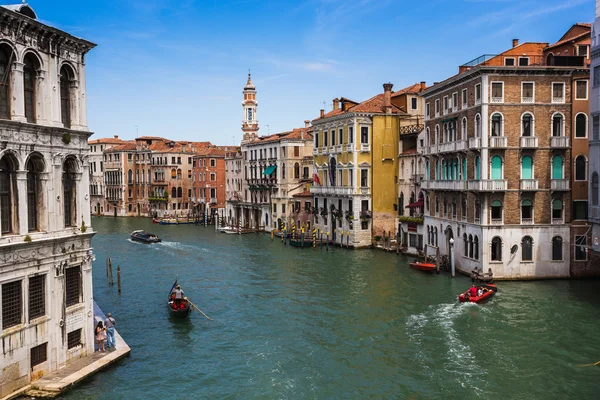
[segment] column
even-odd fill
[[[50,174],[47,172],[37,174],[40,180],[41,200],[39,206],[39,230],[49,232],[50,230],[50,204],[49,202],[51,198],[51,191],[48,186],[48,182]]]
[[[36,76],[36,85],[35,89],[36,97],[36,123],[40,125],[48,125],[49,117],[47,114],[46,99],[46,95],[45,78],[46,72],[42,70],[38,70]]]
[[[89,170],[90,166],[88,161],[84,159],[83,164],[83,172],[81,178],[80,186],[78,186],[78,198],[80,198],[81,203],[82,207],[79,214],[82,214],[82,218],[88,228],[92,227],[91,226],[91,203],[89,191],[90,189],[89,175],[90,177]]]
[[[79,115],[78,124],[82,130],[88,130],[87,121],[87,111],[86,88],[86,81],[85,64],[81,63],[79,67],[79,95],[78,99],[79,105]]]
[[[83,215],[84,210],[83,208],[84,206],[83,193],[87,192],[89,189],[82,188],[82,180],[83,172],[76,172],[74,174],[75,195],[73,200],[75,203],[75,217],[74,221],[75,227],[81,227],[81,222]],[[89,226],[87,222],[85,226]],[[89,203],[88,205],[88,212],[89,210]]]
[[[70,84],[70,88],[69,93],[71,129],[77,130],[81,130],[80,119],[80,104],[79,106],[80,97],[79,86],[77,81],[71,81]]]
[[[17,171],[16,173],[18,204],[19,231],[19,234],[24,236],[28,234],[28,213],[27,190],[27,171],[25,170],[23,171]]]
[[[20,62],[16,61],[12,64],[11,85],[11,95],[12,99],[11,104],[12,116],[12,120],[20,122],[28,122],[25,116],[24,103],[24,91],[23,70],[24,64]]]

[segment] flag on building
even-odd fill
[[[319,186],[323,186],[322,185],[320,181],[319,177],[317,173],[314,173],[313,182],[319,185]]]

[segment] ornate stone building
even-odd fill
[[[85,55],[96,45],[39,22],[32,8],[25,4],[0,7],[0,171],[0,277],[2,354],[0,358],[0,397],[66,365],[71,361],[94,351],[93,317],[92,262],[89,186],[88,139],[86,104]]]

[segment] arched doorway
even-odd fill
[[[99,216],[101,215],[101,211],[100,207],[101,207],[99,202],[97,202],[97,215]]]
[[[445,231],[446,236],[446,240],[447,254],[449,258],[450,256],[450,251],[451,247],[450,243],[450,239],[454,239],[454,237],[452,229],[450,225],[448,225]]]

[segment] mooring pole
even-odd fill
[[[451,271],[451,275],[453,279],[455,276],[455,269],[454,250],[454,239],[452,238],[451,237],[449,241],[450,245],[450,257]]]
[[[117,269],[118,285],[118,293],[121,294],[121,272],[120,267],[119,265]]]

